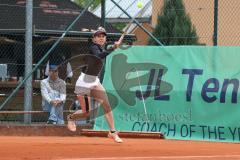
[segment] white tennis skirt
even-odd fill
[[[99,82],[100,82],[98,77],[96,76],[88,75],[84,73],[81,73],[81,74],[76,82],[75,89],[74,93],[78,95],[90,95],[90,93],[91,89],[92,89],[97,86],[98,86]]]

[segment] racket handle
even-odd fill
[[[121,36],[118,41],[119,44],[121,44],[123,40],[126,33],[124,32]]]
[[[131,20],[131,21],[127,26],[119,39],[118,42],[119,43],[121,44],[124,38],[127,33],[127,31],[128,31],[130,27],[133,22],[133,20]]]

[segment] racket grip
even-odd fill
[[[123,33],[119,39],[118,42],[119,43],[121,44],[123,40],[126,33]]]

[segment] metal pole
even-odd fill
[[[137,26],[138,26],[147,34],[156,41],[158,45],[164,46],[156,37],[151,34],[153,33],[151,33],[147,30],[134,18],[129,15],[120,5],[113,0],[110,0],[123,12],[131,19],[133,19],[131,20],[137,24]]]
[[[214,26],[213,41],[213,45],[216,46],[218,45],[218,0],[214,0]]]
[[[32,21],[33,13],[32,15],[33,9],[33,0],[27,0],[26,3],[26,25],[25,44],[25,78],[32,70]],[[32,109],[32,75],[26,80],[24,90],[24,111],[31,111]],[[30,124],[31,122],[31,114],[24,114],[24,123]]]
[[[105,23],[106,13],[106,9],[105,0],[101,0],[101,26],[105,28]]]

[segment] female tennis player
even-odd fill
[[[105,29],[99,26],[98,30],[95,31],[93,35],[93,40],[91,45],[89,49],[90,54],[84,56],[84,60],[87,64],[87,69],[81,73],[76,83],[75,90],[75,94],[76,94],[82,109],[83,114],[78,111],[72,114],[68,115],[68,129],[72,131],[76,131],[76,126],[75,121],[80,118],[84,116],[88,116],[89,112],[86,108],[86,102],[84,97],[88,97],[88,104],[90,104],[90,97],[94,97],[93,98],[101,103],[103,107],[105,113],[105,117],[108,123],[110,130],[108,134],[108,137],[113,139],[114,141],[118,143],[122,143],[123,142],[121,138],[119,137],[114,125],[114,120],[109,101],[106,92],[104,88],[100,82],[98,77],[102,69],[103,65],[102,59],[103,59],[108,55],[114,50],[118,48],[121,42],[115,42],[111,49],[106,50],[105,51],[104,46],[106,42],[106,37],[107,35]]]

